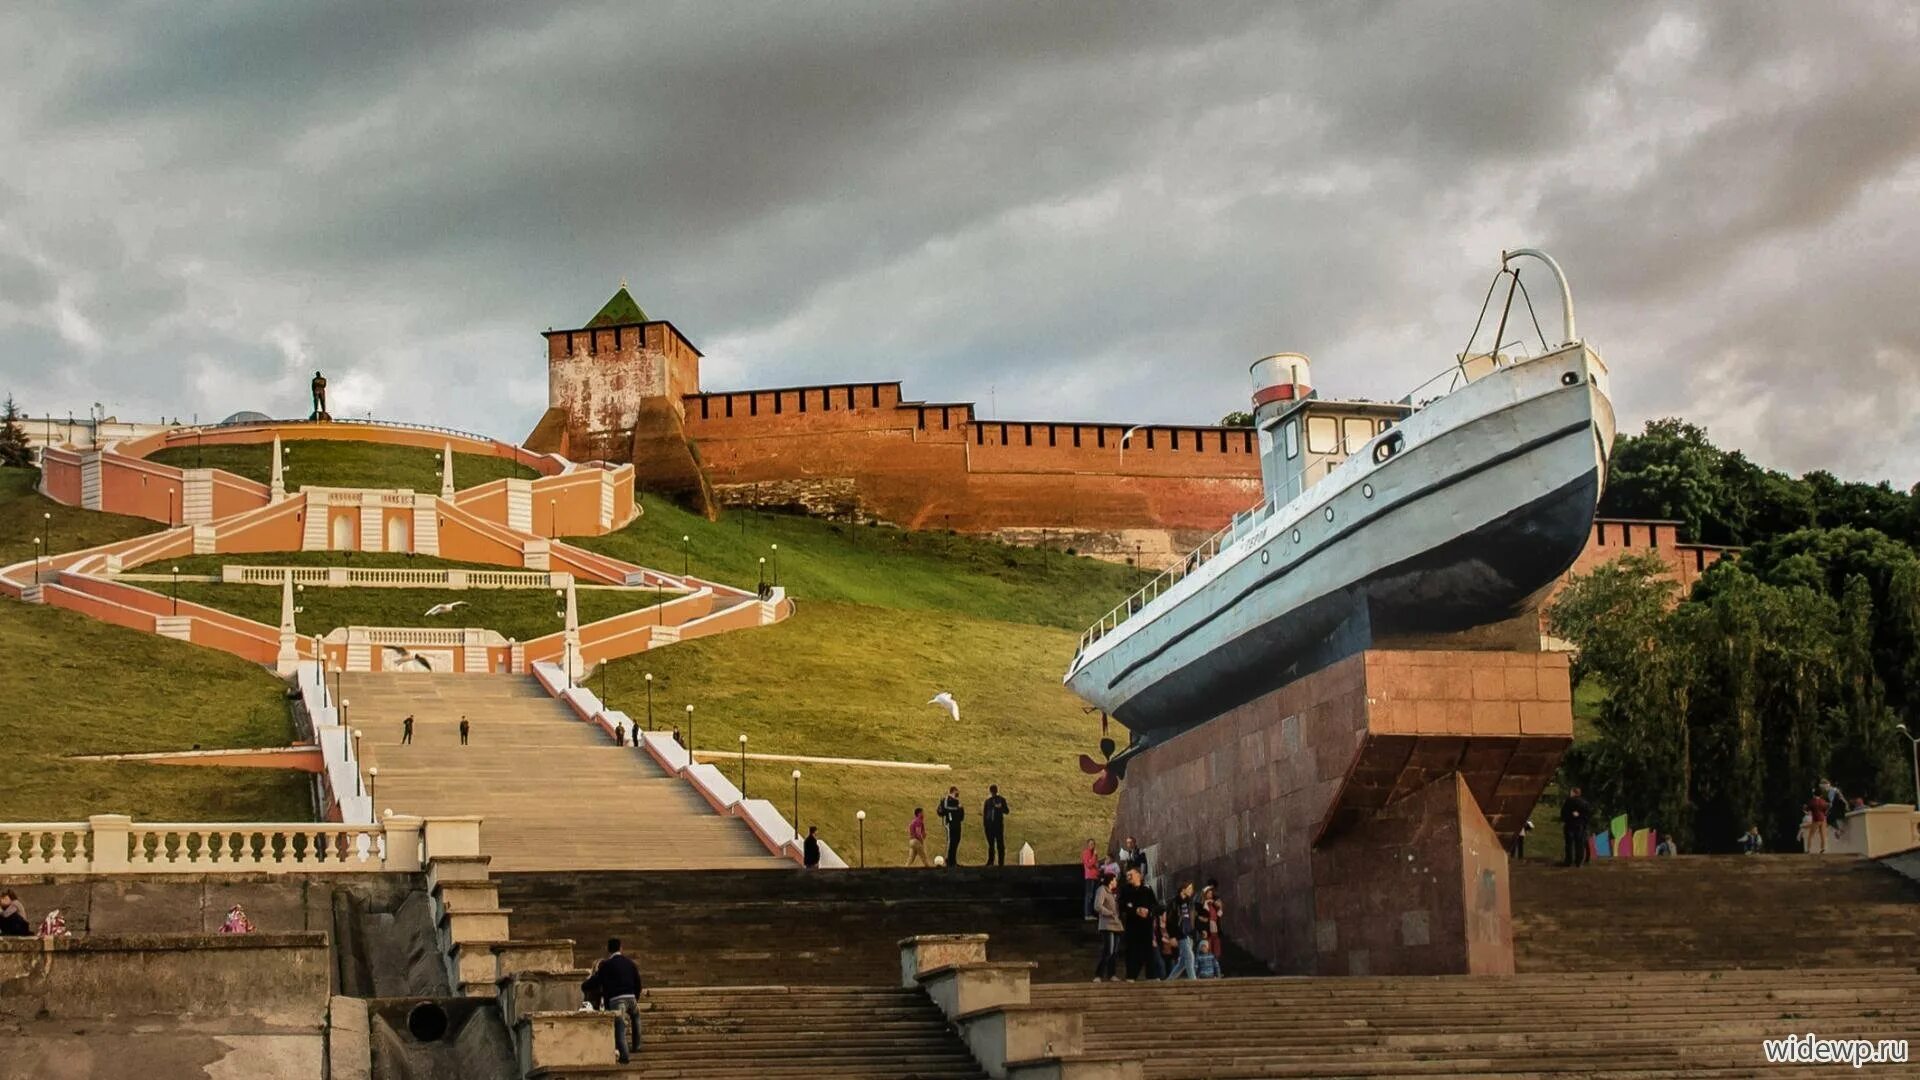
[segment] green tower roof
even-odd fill
[[[587,324],[586,329],[645,322],[649,321],[647,316],[630,294],[624,282],[616,293]]]

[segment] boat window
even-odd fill
[[[1311,454],[1330,454],[1338,451],[1339,427],[1336,418],[1329,416],[1312,416],[1307,418],[1307,449]]]
[[[1342,420],[1342,432],[1346,451],[1350,453],[1365,444],[1372,437],[1373,431],[1372,420],[1362,417],[1352,417]]]
[[[1289,419],[1284,426],[1284,441],[1286,458],[1290,460],[1296,458],[1299,453],[1299,440],[1297,422]]]
[[[1393,425],[1392,419],[1381,419],[1378,424],[1378,431],[1383,432],[1389,430]]]

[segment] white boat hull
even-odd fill
[[[1386,638],[1457,631],[1510,618],[1528,607],[1577,557],[1588,537],[1614,435],[1604,364],[1585,346],[1574,345],[1496,371],[1419,410],[1171,587],[1136,614],[1082,649],[1065,681],[1070,688],[1129,727],[1138,745],[1155,743]],[[1400,452],[1376,463],[1371,448],[1398,434]]]

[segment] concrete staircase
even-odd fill
[[[1097,935],[1081,917],[1082,887],[1079,866],[938,869],[879,868],[773,874],[712,871],[668,873],[513,873],[498,875],[501,904],[514,910],[515,934],[579,942],[578,964],[590,966],[607,936],[620,936],[652,986],[763,985],[891,986],[898,983],[896,942],[911,935],[953,933],[990,934],[1000,954],[1038,963],[1040,980],[1079,982],[1090,976],[1097,953]],[[1230,972],[1263,973],[1259,964],[1229,949]]]
[[[501,979],[500,1002],[515,1035],[525,1075],[542,1080],[613,1076],[665,1080],[783,1080],[829,1076],[849,1080],[983,1080],[985,1074],[933,1004],[916,989],[787,987],[647,991],[641,999],[643,1047],[627,1066],[614,1062],[611,1014],[573,1011],[586,970],[520,973]]]
[[[360,760],[363,776],[378,767],[372,786],[377,809],[424,816],[481,815],[481,845],[495,871],[702,868],[777,869],[793,865],[769,854],[742,822],[716,814],[687,784],[663,772],[642,750],[613,745],[599,729],[577,721],[567,707],[549,697],[531,677],[491,675],[345,673],[339,694],[348,702],[347,723],[362,734]],[[401,746],[402,719],[415,716],[414,743]],[[470,745],[459,746],[458,725],[463,714],[471,723]],[[585,940],[605,940],[605,932],[585,933]]]
[[[1853,856],[1690,856],[1597,861],[1577,870],[1536,861],[1516,862],[1511,869],[1516,969],[1522,972],[1581,971],[1645,971],[1714,968],[1829,968],[1920,963],[1920,885],[1870,860]]]
[[[1760,1040],[1813,1031],[1827,1038],[1909,1038],[1920,1024],[1920,974],[1911,969],[1626,973],[1622,972],[1491,977],[1296,978],[1123,985],[1035,986],[1032,1005],[1081,1009],[1084,1045],[1142,1060],[1145,1077],[1167,1080],[1291,1077],[1525,1077],[1831,1076],[1839,1066],[1792,1068],[1765,1064]]]

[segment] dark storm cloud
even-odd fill
[[[325,366],[345,409],[523,435],[545,399],[538,329],[584,321],[619,279],[707,350],[714,386],[893,377],[919,397],[972,400],[1014,417],[1207,420],[1242,404],[1245,362],[1277,347],[1312,352],[1328,390],[1395,396],[1460,348],[1500,247],[1539,241],[1571,271],[1586,333],[1611,359],[1625,418],[1684,412],[1765,462],[1914,480],[1920,329],[1912,312],[1920,91],[1914,13],[1896,4],[688,4],[508,5],[360,3],[38,7],[0,18],[0,377],[31,406],[60,410],[103,398],[127,415],[296,410],[310,369]],[[1818,354],[1816,377],[1791,361]]]

